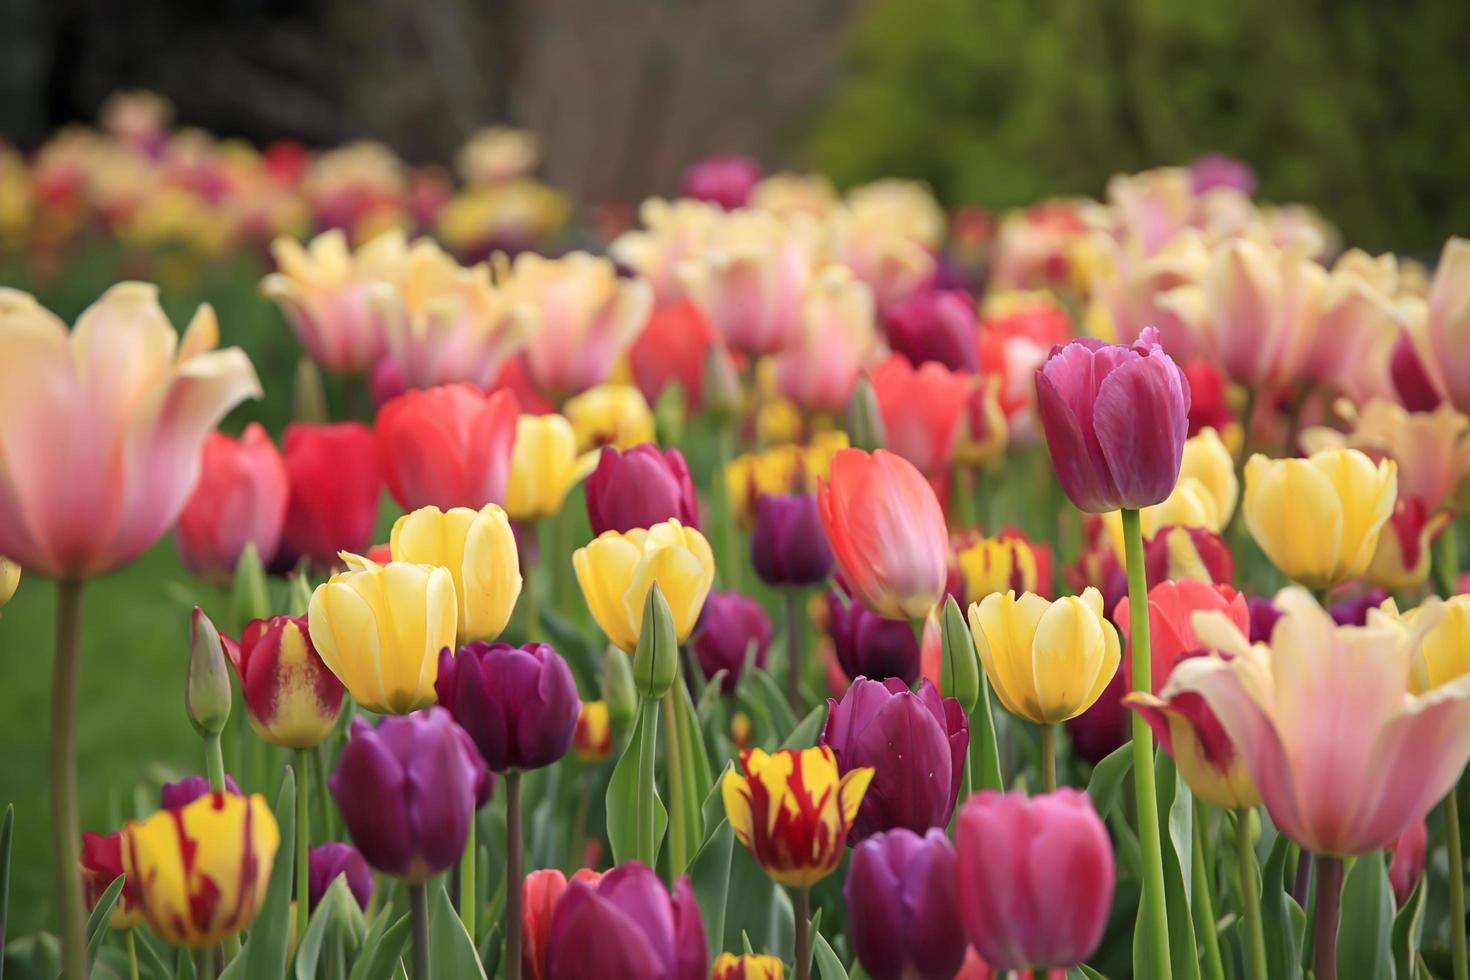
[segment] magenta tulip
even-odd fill
[[[623,453],[612,447],[603,447],[597,466],[587,479],[585,488],[589,521],[595,536],[611,530],[622,533],[635,528],[650,528],[669,519],[676,519],[686,527],[698,527],[698,509],[693,484],[683,455],[676,449],[662,450],[645,442]]]
[[[867,838],[854,849],[844,890],[854,951],[864,971],[875,980],[953,980],[964,960],[967,941],[958,915],[955,850],[941,829],[935,827],[922,836],[907,829],[896,829]]]

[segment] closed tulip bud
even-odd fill
[[[1081,596],[1069,596],[1050,602],[1034,594],[996,593],[969,608],[969,624],[990,684],[1004,706],[1013,714],[1039,724],[1050,724],[1076,717],[1097,701],[1118,669],[1121,656],[1117,632],[1103,614],[1101,593],[1089,586]]]
[[[586,481],[586,497],[589,522],[595,535],[609,531],[626,532],[638,528],[650,528],[663,521],[676,520],[690,528],[698,527],[698,506],[692,481],[683,455],[676,449],[662,451],[652,444],[644,443],[624,452],[608,446],[601,450],[596,467]]]
[[[980,667],[972,636],[958,604],[952,595],[946,600],[941,629],[942,636],[941,691],[945,698],[957,700],[966,718],[974,709],[981,694]]]
[[[1257,453],[1246,465],[1245,520],[1254,540],[1282,573],[1309,588],[1326,589],[1363,574],[1371,561],[1382,528],[1392,514],[1397,493],[1397,465],[1390,459],[1376,465],[1364,454],[1351,448],[1320,451],[1305,459],[1271,460]]]
[[[229,718],[232,704],[232,693],[223,640],[213,624],[197,605],[191,618],[190,645],[186,674],[186,710],[191,723],[201,735],[217,734],[223,730]]]
[[[191,775],[174,782],[164,783],[160,789],[160,806],[167,810],[177,810],[211,793],[209,780],[205,776]],[[236,783],[230,775],[226,774],[224,778],[225,792],[235,795],[242,795]]]
[[[576,435],[578,450],[584,452],[607,446],[626,450],[643,443],[652,442],[655,437],[655,420],[648,402],[635,386],[621,384],[602,384],[567,401],[563,410]]]
[[[214,432],[205,437],[199,480],[179,516],[174,539],[182,562],[192,573],[218,586],[229,582],[247,546],[253,546],[258,555],[273,558],[280,542],[289,498],[289,482],[285,462],[266,432],[258,423],[250,423],[239,440]]]
[[[342,706],[343,684],[327,667],[312,646],[306,617],[275,616],[267,620],[255,620],[247,625],[238,644],[230,649],[230,659],[240,683],[243,701],[252,730],[265,742],[287,748],[306,749],[321,743],[334,727]]]
[[[582,592],[594,619],[612,643],[631,655],[639,645],[641,625],[645,623],[647,596],[656,582],[669,611],[675,647],[690,637],[711,587],[715,571],[713,555],[706,539],[697,529],[683,526],[678,520],[669,520],[646,529],[636,528],[624,533],[609,530],[573,554],[573,566]],[[640,686],[649,675],[639,674]]]
[[[559,760],[570,748],[581,705],[568,665],[548,644],[528,644],[522,647],[478,642],[461,647],[456,655],[442,649],[439,656],[439,674],[436,686],[440,702],[474,741],[488,767],[495,772],[541,768]]]
[[[622,727],[632,720],[638,708],[639,697],[633,677],[630,657],[605,656],[604,660],[603,693],[609,716],[614,725]]]
[[[692,649],[705,677],[711,679],[720,671],[726,671],[721,686],[724,693],[733,693],[748,657],[759,668],[764,668],[774,629],[761,604],[753,598],[731,592],[712,592],[708,599],[692,644]]]
[[[871,453],[885,446],[885,434],[882,415],[872,381],[864,374],[854,384],[848,405],[845,426],[852,448]]]
[[[522,415],[518,418],[505,499],[505,511],[513,520],[529,522],[543,519],[559,513],[570,488],[581,478],[575,436],[569,422],[560,415]]]
[[[752,561],[757,573],[766,584],[776,587],[802,587],[820,584],[830,576],[834,559],[824,532],[815,495],[764,494],[757,499],[755,522],[752,534]]]
[[[371,900],[373,884],[371,871],[360,852],[350,845],[337,842],[328,842],[310,849],[308,857],[308,886],[309,908],[314,911],[329,888],[339,877],[345,878],[348,888],[359,907],[366,912]]]
[[[333,576],[313,592],[308,613],[309,637],[321,658],[363,708],[379,713],[407,714],[434,703],[439,651],[455,644],[459,608],[453,575],[447,568],[398,562],[381,565],[354,558],[357,568]]]
[[[288,568],[299,557],[307,557],[315,567],[325,569],[337,564],[340,551],[360,553],[371,544],[381,495],[381,480],[377,451],[372,430],[357,422],[328,425],[312,425],[297,423],[287,426],[281,443],[291,489],[281,549]]]
[[[462,855],[477,802],[491,779],[471,739],[443,708],[433,707],[410,715],[382,719],[375,728],[362,718],[353,719],[349,740],[328,783],[354,845],[374,869],[410,883],[421,882],[453,866]]]
[[[581,705],[573,734],[572,749],[581,760],[588,763],[598,763],[607,758],[611,751],[612,739],[608,705],[605,701],[584,701]]]
[[[896,829],[870,837],[855,848],[843,892],[849,915],[849,927],[856,956],[866,974],[876,980],[952,980],[964,961],[967,941],[959,916],[956,892],[956,853],[942,829],[934,828],[922,836],[908,829]]]
[[[969,742],[968,721],[957,699],[942,699],[928,679],[922,680],[916,694],[894,677],[881,682],[857,677],[840,702],[829,700],[829,712],[819,744],[832,748],[841,773],[869,767],[874,775],[850,829],[848,841],[854,844],[876,833],[903,827],[918,832],[948,824],[959,791]]]
[[[739,154],[717,154],[693,163],[684,170],[681,179],[681,197],[712,203],[727,211],[744,207],[762,176],[762,169],[759,163],[750,157]]]
[[[21,570],[20,565],[0,555],[0,608],[8,603],[17,591],[21,576]]]
[[[566,876],[556,868],[532,870],[522,879],[522,974],[529,980],[544,980],[551,926],[556,905],[566,890],[568,882]],[[595,887],[603,875],[586,867],[573,873],[572,880]]]
[[[669,606],[655,581],[647,594],[637,643],[633,656],[632,668],[635,685],[640,695],[645,699],[658,698],[668,691],[678,676],[678,643]]]
[[[1427,823],[1421,819],[1396,840],[1391,849],[1392,856],[1388,872],[1397,907],[1401,908],[1407,903],[1424,872],[1427,843]]]
[[[669,980],[705,980],[708,958],[704,927],[688,876],[682,876],[675,882],[672,898],[651,869],[631,861],[604,874],[595,883],[573,878],[554,905],[546,948],[546,980],[582,980],[587,977],[660,977]]]
[[[781,959],[775,956],[762,954],[747,954],[737,955],[728,952],[719,954],[713,965],[709,980],[784,980],[784,964]]]
[[[780,883],[799,888],[816,883],[835,870],[843,854],[845,842],[875,771],[870,768],[856,768],[840,775],[833,751],[826,746],[802,750],[784,749],[770,755],[759,749],[747,749],[740,754],[740,771],[727,768],[721,787],[727,818],[738,840],[767,874]]]
[[[117,878],[124,875],[122,854],[124,842],[122,830],[105,835],[87,832],[82,835],[81,874],[84,898],[88,909],[93,909],[106,891]],[[119,930],[130,929],[143,922],[143,912],[140,903],[137,882],[127,877],[110,914],[108,923],[110,928]]]
[[[1188,426],[1189,386],[1182,372],[1160,345],[1156,329],[1146,327],[1132,346],[1108,345],[1086,337],[1055,349],[1036,374],[1037,403],[1053,465],[1063,489],[1076,507],[1086,512],[1101,513],[1122,508],[1140,509],[1166,500],[1178,479]],[[1137,419],[1149,418],[1153,433],[1149,439],[1137,439]]]
[[[502,632],[510,618],[522,588],[522,578],[514,533],[503,509],[492,503],[477,511],[459,507],[443,512],[429,505],[396,520],[390,538],[390,549],[394,562],[438,566],[449,570],[459,606],[457,633],[459,643],[494,639]]]
[[[702,408],[715,418],[727,420],[739,410],[742,400],[742,387],[739,375],[729,351],[723,343],[711,342],[706,350],[700,394]]]
[[[1432,543],[1453,516],[1447,510],[1428,515],[1423,503],[1416,497],[1401,497],[1395,502],[1394,511],[1380,533],[1377,546],[1364,576],[1367,583],[1392,592],[1404,592],[1422,585],[1428,579],[1431,569]]]
[[[249,926],[264,901],[279,840],[278,824],[262,795],[246,797],[215,792],[180,808],[161,811],[143,821],[129,821],[124,829],[123,868],[128,880],[136,883],[139,904],[148,927],[168,944],[198,949],[215,946]]]
[[[1095,951],[1106,926],[1115,884],[1114,857],[1107,833],[1087,795],[1068,787],[1027,800],[1022,794],[981,791],[961,806],[955,825],[958,909],[969,940],[983,958],[997,970],[1030,970],[1077,966]],[[1060,894],[1055,883],[1065,878],[1068,887]]]
[[[378,412],[375,428],[377,450],[390,494],[406,511],[427,507],[480,509],[489,503],[504,503],[520,409],[514,392],[504,388],[488,394],[468,384],[454,384],[407,392],[389,401]]]
[[[919,677],[920,670],[920,648],[910,625],[903,621],[886,619],[843,597],[834,591],[827,596],[827,621],[838,664],[850,680],[862,677],[877,680],[899,677],[907,686]]]

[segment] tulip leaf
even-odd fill
[[[1347,965],[1353,977],[1365,980],[1392,980],[1395,976],[1392,937],[1394,921],[1394,899],[1382,853],[1373,851],[1357,857],[1347,874],[1342,888],[1340,925],[1337,946],[1338,962]]]
[[[491,927],[481,941],[478,950],[481,964],[487,976],[493,977],[497,974],[503,948],[502,935],[502,925],[500,921],[496,921]]]
[[[984,670],[979,670],[979,691],[974,711],[970,714],[970,762],[972,769],[972,784],[975,791],[987,789],[997,791],[1004,791],[1004,779],[1000,763],[998,745],[995,729],[988,676]]]
[[[1160,841],[1165,889],[1165,906],[1170,949],[1171,971],[1167,976],[1153,960],[1152,947],[1147,934],[1147,908],[1149,900],[1146,893],[1141,899],[1134,937],[1134,975],[1137,980],[1200,980],[1200,967],[1188,891],[1185,886],[1179,853],[1173,843],[1174,833],[1172,827],[1163,831]],[[1172,760],[1160,750],[1155,758],[1156,796],[1159,813],[1168,814],[1173,825],[1173,806],[1178,795],[1177,775]],[[1191,837],[1185,837],[1186,850],[1191,844]]]
[[[1105,820],[1118,801],[1123,781],[1132,764],[1132,743],[1125,743],[1101,760],[1093,769],[1086,791],[1100,817]]]
[[[1395,917],[1392,933],[1393,959],[1396,968],[1405,979],[1413,976],[1423,929],[1426,894],[1425,876],[1421,876],[1409,899]]]
[[[849,974],[825,937],[813,927],[812,937],[814,958],[817,968],[817,974],[820,980],[850,980]]]
[[[431,889],[429,934],[432,971],[434,976],[449,978],[475,978],[486,980],[486,975],[472,940],[454,909],[442,883]]]
[[[639,785],[639,760],[644,736],[641,716],[644,711],[658,711],[658,702],[645,700],[639,709],[639,717],[635,719],[632,734],[612,774],[605,797],[607,833],[615,864],[621,864],[636,857],[638,832],[637,824]],[[655,856],[667,828],[668,816],[663,804],[659,798],[656,784],[651,788],[654,813],[654,850]]]
[[[727,820],[721,819],[692,862],[689,871],[691,885],[704,922],[706,936],[717,942],[723,935],[734,843],[734,833]]]
[[[725,773],[732,770],[734,766],[734,762],[726,761],[720,772],[719,776],[712,780],[702,805],[702,812],[705,827],[710,829],[706,836],[706,841],[714,835],[720,823],[724,821],[726,817],[722,790]]]
[[[792,729],[790,733],[780,744],[780,749],[802,749],[814,747],[826,721],[828,705],[823,703],[816,706]]]
[[[109,922],[112,910],[120,895],[124,885],[124,875],[118,875],[103,893],[94,907],[87,922],[86,933],[89,938],[88,943],[89,967],[94,966],[99,952],[110,927]]]
[[[335,922],[345,901],[356,905],[355,900],[348,889],[345,876],[339,876],[331,885],[312,913],[306,930],[297,945],[293,972],[297,980],[316,980],[322,949],[326,939],[329,926]]]
[[[157,938],[147,928],[136,928],[132,931],[139,957],[142,975],[162,980],[166,980],[173,972],[166,962],[165,949]]]
[[[1081,977],[1081,980],[1108,980],[1102,973],[1085,964],[1081,964],[1069,970],[1067,976],[1069,980],[1076,980]]]
[[[681,793],[678,798],[682,812],[672,813],[670,818],[684,827],[684,840],[690,842],[688,859],[692,859],[692,853],[703,840],[706,826],[700,805],[709,789],[712,779],[709,760],[687,687],[677,680],[664,704],[672,706],[673,719],[665,719],[679,735],[679,773],[670,773],[670,779],[680,778]],[[675,869],[675,874],[682,873],[685,868]]]
[[[745,672],[765,708],[765,713],[770,719],[778,739],[787,737],[797,725],[797,720],[787,701],[786,695],[782,692],[773,678],[763,669],[753,667]]]
[[[0,975],[3,975],[4,966],[3,955],[3,939],[7,934],[6,930],[8,915],[8,898],[15,811],[13,804],[7,804],[3,817],[0,821]]]
[[[265,569],[260,556],[253,542],[248,541],[238,560],[234,571],[229,608],[231,631],[240,631],[249,621],[267,618],[271,613],[271,604]]]
[[[1303,936],[1306,925],[1305,913],[1285,889],[1284,882],[1285,867],[1290,844],[1284,836],[1278,835],[1263,869],[1261,899],[1264,931],[1267,953],[1268,976],[1285,980],[1296,980],[1302,976],[1301,955]],[[1248,901],[1257,898],[1253,895],[1245,897]]]
[[[294,769],[287,765],[273,811],[279,828],[279,841],[265,898],[252,924],[244,947],[221,974],[220,980],[285,976],[290,925],[294,859],[296,779]]]
[[[401,957],[410,940],[411,924],[410,917],[406,913],[395,921],[390,918],[388,909],[382,909],[364,944],[363,952],[354,964],[348,980],[389,980],[401,966]],[[379,933],[378,928],[379,923],[391,923]]]
[[[696,713],[701,723],[707,724],[714,716],[714,712],[720,701],[724,680],[728,674],[728,670],[721,668],[708,680],[700,694],[696,707]]]

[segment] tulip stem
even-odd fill
[[[1141,714],[1134,711],[1132,719],[1132,752],[1140,841],[1143,858],[1143,913],[1148,916],[1148,929],[1157,976],[1172,976],[1163,873],[1160,828],[1155,784],[1154,759],[1151,730]],[[1151,693],[1152,678],[1147,591],[1139,510],[1125,507],[1121,512],[1124,534],[1131,623],[1129,632],[1132,654],[1131,692]]]
[[[520,980],[522,961],[522,852],[523,848],[521,818],[520,789],[521,772],[512,768],[505,773],[507,820],[507,856],[505,922],[505,980]]]
[[[686,835],[684,788],[682,776],[680,728],[674,700],[676,687],[684,681],[676,676],[675,686],[662,695],[667,770],[671,817],[669,829],[670,839],[670,857],[669,872],[672,885],[687,866],[688,846]]]
[[[1314,933],[1314,956],[1316,980],[1337,980],[1337,945],[1339,922],[1340,893],[1342,884],[1343,867],[1341,858],[1327,855],[1316,855],[1315,863],[1317,871],[1316,914]]]
[[[83,581],[65,578],[57,583],[56,631],[52,691],[50,763],[51,818],[59,903],[61,948],[64,980],[82,980],[88,974],[84,935],[84,913],[80,874],[80,840],[76,756],[76,727],[80,663],[80,639]]]
[[[1250,839],[1249,819],[1252,812],[1250,808],[1236,809],[1236,842],[1237,861],[1244,921],[1246,925],[1251,980],[1268,980],[1267,965],[1260,891],[1257,881],[1257,858]]]
[[[220,733],[212,732],[204,735],[205,749],[206,770],[211,793],[221,793],[226,791],[225,772]]]
[[[140,974],[136,943],[136,927],[126,930],[126,946],[129,964],[129,980],[139,980]]]
[[[410,899],[413,958],[413,980],[430,980],[430,952],[427,886],[426,882],[416,882],[408,885]],[[508,936],[506,945],[509,949],[510,941]]]
[[[1470,970],[1467,966],[1467,950],[1465,920],[1464,866],[1462,852],[1456,787],[1451,789],[1444,802],[1445,828],[1448,854],[1451,915],[1451,954],[1454,980],[1467,980],[1470,976]]]
[[[803,669],[802,594],[800,590],[788,587],[784,592],[787,638],[788,664],[788,702],[793,712],[800,718],[801,698],[800,689]]]
[[[537,576],[533,574],[527,574],[520,598],[520,606],[525,622],[525,638],[527,643],[539,643],[542,639],[539,604],[539,596],[537,588]]]
[[[1055,743],[1055,726],[1051,724],[1042,724],[1041,729],[1041,746],[1043,769],[1043,783],[1045,792],[1050,793],[1055,791],[1057,785],[1056,772]]]
[[[1196,799],[1193,824],[1192,869],[1193,898],[1196,916],[1196,930],[1200,937],[1204,951],[1204,975],[1207,980],[1224,980],[1225,976],[1217,932],[1209,869],[1205,856],[1203,823],[1204,805]]]
[[[733,422],[722,422],[717,429],[717,467],[713,479],[713,485],[717,499],[721,504],[720,528],[722,536],[719,568],[725,589],[738,592],[743,590],[742,574],[744,557],[740,544],[740,530],[737,524],[733,499],[728,487],[727,475],[733,456]]]
[[[195,975],[198,980],[211,980],[215,977],[213,948],[208,947],[195,949],[193,956],[195,967]]]
[[[649,867],[654,868],[657,846],[653,800],[655,791],[654,784],[655,753],[658,732],[657,717],[658,704],[653,698],[643,698],[638,717],[639,730],[638,789],[636,804],[637,824],[636,845],[636,859]]]
[[[802,886],[795,889],[794,929],[795,975],[796,980],[810,980],[810,963],[811,959],[809,929],[810,912],[809,905],[809,886]]]
[[[477,888],[476,865],[476,814],[472,813],[469,823],[465,849],[460,861],[459,872],[459,912],[461,920],[472,942],[476,937]]]
[[[305,935],[309,916],[309,844],[310,839],[309,800],[309,790],[310,784],[308,750],[298,747],[294,752],[297,771],[299,775],[296,799],[295,857],[296,867],[296,935],[298,944]]]

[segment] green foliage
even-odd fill
[[[896,175],[926,179],[947,200],[1007,208],[1057,194],[1100,194],[1109,174],[1190,160],[1207,152],[1228,152],[1257,166],[1263,200],[1308,202],[1322,209],[1353,244],[1434,254],[1445,236],[1470,228],[1470,200],[1458,191],[1470,164],[1470,132],[1462,123],[1464,40],[1470,32],[1470,5],[1450,0],[1421,0],[1389,5],[1353,0],[1327,5],[1301,0],[1213,0],[1184,4],[1161,0],[1082,3],[1075,0],[889,0],[871,5],[849,36],[843,79],[805,144],[811,165],[845,184]]]

